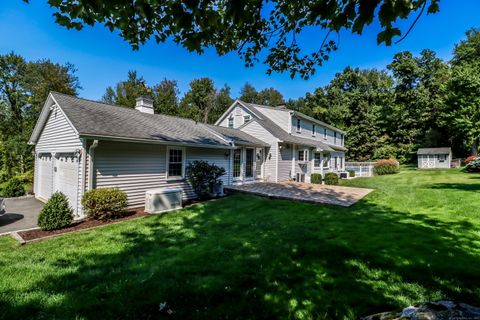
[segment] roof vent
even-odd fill
[[[135,109],[141,112],[149,114],[154,114],[153,101],[153,99],[147,96],[141,96],[137,98],[136,99],[136,104]]]

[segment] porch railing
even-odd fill
[[[373,168],[375,164],[375,162],[345,162],[345,171],[354,171],[356,177],[369,177],[373,176]]]

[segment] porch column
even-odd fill
[[[323,156],[323,150],[320,154],[320,173],[322,177],[323,180],[323,172],[324,174],[323,169],[324,165],[323,164],[324,157]]]
[[[295,169],[296,153],[296,145],[294,144],[292,144],[292,158],[291,171],[290,178],[292,178],[292,180],[295,176]]]

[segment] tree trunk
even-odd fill
[[[472,155],[478,155],[479,140],[480,140],[480,139],[476,139],[475,139],[472,144]]]

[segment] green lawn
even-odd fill
[[[98,229],[21,246],[9,237],[0,237],[0,318],[86,319],[103,318],[195,318],[200,319],[239,318],[350,318],[400,307],[426,300],[450,298],[480,306],[480,175],[463,173],[457,170],[429,171],[404,170],[398,175],[352,180],[343,184],[376,188],[365,199],[350,208],[317,205],[240,195],[210,202],[161,216],[151,216]],[[159,312],[159,304],[165,300],[175,313],[170,317]]]

